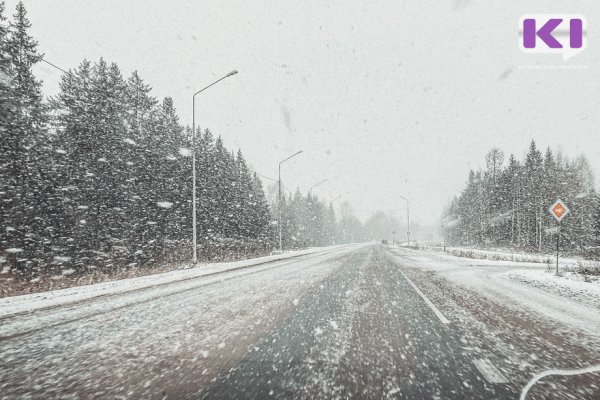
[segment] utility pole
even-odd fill
[[[407,245],[410,246],[410,219],[409,200],[405,197],[400,195],[399,197],[406,201],[407,217]]]
[[[446,242],[444,229],[445,227],[443,221],[441,224],[441,232],[442,238],[443,248],[444,254],[446,251]]]

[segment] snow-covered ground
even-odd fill
[[[516,398],[516,391],[538,372],[557,367],[577,367],[598,359],[598,309],[506,277],[508,271],[544,271],[544,265],[534,264],[512,268],[510,263],[464,259],[436,252],[404,249],[395,251],[397,260],[381,246],[354,245],[320,249],[294,257],[290,254],[275,262],[257,263],[236,269],[234,263],[222,264],[220,272],[187,280],[182,278],[159,287],[155,282],[141,290],[117,289],[113,295],[93,298],[52,308],[33,309],[0,319],[0,398],[346,398],[346,393],[379,398],[444,398],[446,393],[459,393],[464,398]],[[565,309],[558,309],[555,319],[576,326],[579,317],[582,329],[597,330],[584,338],[577,329],[561,329],[560,323],[548,323],[547,310],[535,310],[539,303],[554,308],[567,303]],[[506,382],[494,386],[481,370],[481,365],[496,368]],[[578,394],[598,389],[592,378],[575,384]],[[441,322],[429,303],[435,304],[451,323]],[[164,281],[174,273],[151,277]],[[567,310],[573,314],[573,321],[566,320]],[[179,271],[184,274],[209,267]]]
[[[475,259],[479,261],[483,260],[496,261],[506,261],[512,270],[500,276],[519,281],[534,287],[542,289],[600,308],[600,276],[582,274],[577,271],[585,265],[596,265],[596,262],[579,258],[559,257],[559,276],[555,270],[556,261],[555,256],[512,252],[496,250],[485,250],[465,248],[448,247],[446,251],[455,256]],[[543,264],[547,267],[543,269],[536,268],[534,264]],[[528,270],[513,269],[521,266],[529,266]]]
[[[51,291],[10,297],[0,298],[0,317],[51,307],[73,303],[101,296],[107,296],[134,291],[150,287],[160,286],[218,273],[234,270],[280,260],[347,247],[343,245],[320,248],[311,248],[303,250],[291,251],[280,254],[233,262],[192,265],[182,265],[181,269],[158,274],[73,287]]]
[[[492,298],[503,304],[513,305],[536,313],[545,317],[585,331],[594,335],[600,335],[600,279],[587,282],[573,279],[573,274],[560,277],[552,276],[553,272],[549,272],[546,264],[535,262],[524,262],[466,258],[429,250],[416,250],[400,248],[394,250],[395,254],[403,258],[408,265],[423,270],[432,271],[449,280]]]
[[[557,276],[554,270],[517,270],[504,273],[504,276],[527,284],[537,288],[543,289],[577,301],[589,304],[600,309],[600,277],[586,277],[576,273],[570,272],[564,272]]]
[[[556,254],[535,254],[518,252],[514,252],[503,250],[488,250],[460,247],[446,247],[446,252],[456,256],[477,259],[484,259],[498,261],[525,262],[532,263],[555,264],[556,260]],[[559,266],[564,267],[573,267],[579,265],[579,263],[586,260],[578,258],[567,257],[559,256]]]
[[[168,398],[181,398],[184,392],[193,398],[190,387],[206,386],[218,371],[229,368],[232,362],[256,347],[260,338],[300,305],[304,297],[312,298],[312,290],[321,290],[319,285],[335,271],[344,267],[344,258],[362,245],[350,245],[308,250],[241,262],[201,267],[142,278],[144,282],[152,281],[146,289],[134,292],[131,286],[140,279],[135,279],[111,289],[115,295],[91,299],[50,309],[31,310],[34,305],[46,305],[33,294],[20,308],[32,311],[7,317],[0,322],[0,364],[7,368],[0,368],[0,398],[32,398],[157,398],[164,387],[181,393]],[[183,281],[190,274],[198,275],[198,279]],[[92,286],[80,289],[89,297]],[[158,281],[170,283],[161,287],[154,287]],[[57,299],[56,293],[50,292],[45,295]],[[69,299],[80,296],[75,291]],[[261,265],[263,261],[277,261]],[[220,273],[207,276],[210,271]],[[3,312],[8,300],[4,299]]]

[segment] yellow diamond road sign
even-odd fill
[[[564,218],[570,211],[566,204],[562,202],[563,201],[559,199],[550,207],[549,211],[552,215],[557,221],[557,222],[561,222]]]

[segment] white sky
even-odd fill
[[[600,76],[599,72],[600,10],[596,1],[467,1],[255,1],[39,0],[25,2],[37,41],[46,59],[64,68],[76,67],[84,57],[94,62],[101,56],[118,64],[126,77],[135,69],[153,88],[155,97],[172,96],[183,124],[191,124],[191,94],[234,68],[241,72],[198,96],[197,122],[223,137],[228,148],[241,148],[252,167],[262,174],[276,178],[278,161],[301,149],[305,152],[283,167],[286,185],[307,190],[313,183],[329,178],[314,191],[327,200],[341,194],[363,218],[378,209],[397,209],[402,218],[404,205],[397,195],[410,196],[412,219],[423,224],[435,224],[446,203],[463,188],[469,169],[482,167],[485,152],[494,145],[521,158],[532,137],[543,147],[559,148],[569,155],[586,154],[600,177]],[[565,63],[558,55],[526,55],[517,48],[518,20],[523,13],[577,12],[588,18],[589,48]],[[56,94],[60,73],[48,66],[37,68],[47,94]],[[519,65],[584,65],[584,70],[519,70]],[[6,13],[12,15],[16,1],[8,0]]]

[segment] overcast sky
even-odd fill
[[[278,161],[301,149],[304,153],[283,166],[286,185],[304,190],[326,177],[329,181],[314,190],[326,200],[341,194],[363,219],[376,209],[404,211],[399,195],[410,197],[413,219],[423,224],[436,224],[446,203],[463,188],[469,169],[483,168],[485,152],[494,145],[521,158],[531,139],[572,156],[585,152],[598,178],[600,174],[600,47],[600,8],[596,1],[470,1],[466,0],[432,1],[263,1],[39,0],[25,1],[35,38],[46,59],[66,69],[76,67],[84,57],[95,62],[100,56],[119,65],[125,77],[135,70],[153,87],[155,97],[173,96],[182,123],[191,125],[191,97],[194,91],[236,68],[240,73],[197,97],[197,122],[222,136],[228,148],[241,148],[253,168],[263,175],[276,177]],[[584,14],[589,24],[589,47],[565,63],[560,56],[523,54],[518,48],[518,23],[520,15],[538,12],[568,12]],[[60,72],[44,65],[36,68],[47,95],[56,94]],[[577,65],[581,69],[523,69],[532,65],[550,66]],[[12,15],[16,1],[8,0],[6,13]]]

